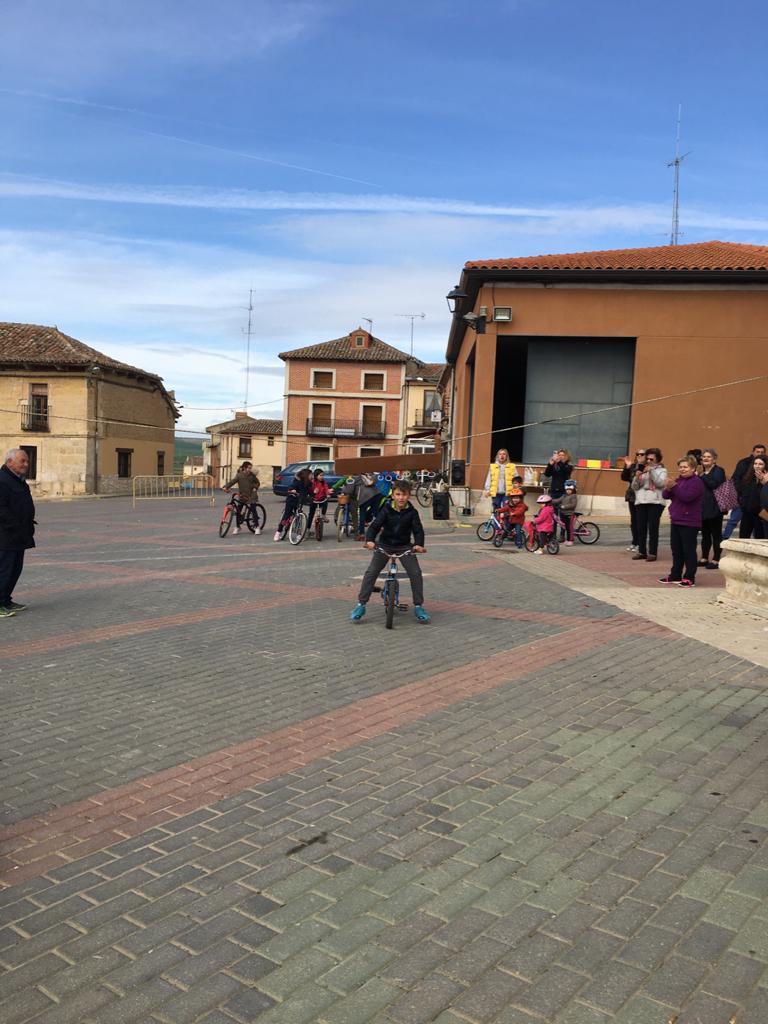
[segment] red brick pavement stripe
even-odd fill
[[[371,738],[522,677],[528,673],[570,659],[625,636],[633,623],[639,630],[643,623],[630,616],[616,616],[612,621],[592,621],[560,634],[556,645],[547,637],[422,679],[199,758],[18,823],[0,831],[0,869],[4,886],[14,885],[184,815],[318,759],[355,746]]]
[[[252,602],[240,600],[219,608],[211,607],[159,617],[58,634],[38,641],[16,642],[0,648],[0,659],[18,658],[33,654],[138,635],[172,627],[228,618],[294,603],[299,599],[296,594],[290,593]],[[308,594],[304,600],[311,600]]]

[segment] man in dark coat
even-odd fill
[[[15,448],[7,452],[5,464],[0,468],[0,617],[12,616],[27,607],[12,600],[13,591],[22,571],[25,550],[34,547],[34,523],[35,509],[30,490],[25,478],[29,467],[28,455],[23,449]]]

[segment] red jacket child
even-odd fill
[[[321,503],[327,500],[331,492],[329,486],[324,479],[314,479],[312,482],[312,501],[317,504]]]

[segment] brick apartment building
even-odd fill
[[[442,364],[427,364],[387,344],[360,327],[344,337],[282,353],[279,357],[286,362],[285,413],[286,463],[308,460],[316,461],[396,455],[410,449],[414,442],[427,447],[433,443],[434,430],[428,417]],[[420,411],[414,408],[420,402]]]

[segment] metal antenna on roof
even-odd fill
[[[247,342],[246,349],[246,376],[245,387],[244,408],[247,412],[249,393],[250,369],[250,354],[252,327],[252,319],[253,305],[252,303],[253,289],[249,289],[249,296],[248,317],[246,335]]]
[[[414,328],[414,320],[418,318],[425,319],[426,315],[425,313],[421,313],[417,314],[395,314],[396,317],[407,318],[411,320],[410,329],[410,355],[413,356]]]
[[[368,318],[362,318],[363,321],[369,324],[369,333],[373,338],[373,320]]]
[[[691,151],[681,155],[680,152],[680,132],[682,105],[680,104],[678,108],[675,155],[674,159],[667,164],[668,167],[674,167],[673,214],[672,219],[672,227],[670,239],[670,245],[677,245],[679,237],[679,198],[680,166],[685,157],[689,155]]]

